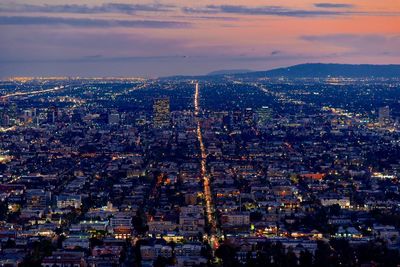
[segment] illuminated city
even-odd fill
[[[399,267],[400,261],[400,2],[386,0],[342,1],[280,0],[211,0],[189,1],[167,0],[0,0],[0,267],[340,267]]]
[[[238,74],[232,75],[150,79],[11,79],[0,82],[2,99],[0,108],[1,138],[0,157],[1,183],[1,234],[3,242],[3,255],[22,255],[20,264],[55,264],[60,259],[66,264],[79,261],[91,266],[105,264],[129,266],[140,265],[262,265],[280,249],[284,259],[291,257],[293,262],[281,266],[303,266],[313,264],[332,254],[337,262],[347,260],[350,265],[377,260],[363,251],[382,245],[391,256],[390,262],[397,262],[398,228],[398,183],[400,163],[399,118],[400,80],[396,78],[337,78],[334,84],[331,78],[281,78]],[[26,246],[50,246],[34,257]],[[342,246],[347,246],[353,256],[342,258]]]

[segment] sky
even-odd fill
[[[308,62],[370,64],[400,64],[400,0],[205,0],[24,0],[0,0],[0,77],[19,76],[136,76],[155,77],[173,75],[204,74],[215,70],[234,69],[262,70]]]

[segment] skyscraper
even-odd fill
[[[108,123],[114,125],[116,125],[120,123],[120,117],[119,113],[118,113],[114,111],[115,112],[113,112],[109,114],[108,115]]]
[[[153,108],[153,124],[155,128],[164,128],[169,126],[170,124],[170,103],[169,98],[165,97],[163,98],[158,98],[154,99]]]
[[[47,110],[47,119],[48,123],[54,123],[58,121],[59,115],[60,115],[57,107],[53,106],[51,107]]]
[[[260,127],[265,127],[270,119],[272,115],[272,109],[266,106],[262,106],[262,107],[257,109],[256,112],[256,118],[257,126]]]
[[[243,115],[244,123],[247,125],[252,125],[254,121],[253,119],[254,113],[252,108],[246,108]]]
[[[386,125],[390,123],[390,110],[389,106],[385,106],[380,108],[379,109],[379,115],[378,113],[379,119],[379,124],[382,125]]]

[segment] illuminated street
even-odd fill
[[[27,96],[41,94],[49,93],[59,91],[65,89],[65,86],[59,86],[49,89],[40,90],[25,92],[16,92],[1,96],[0,95],[0,100],[3,99],[20,96]]]
[[[201,175],[203,182],[205,203],[207,219],[208,223],[210,226],[210,243],[213,249],[218,248],[218,239],[216,235],[218,231],[217,226],[214,210],[215,212],[210,185],[210,178],[207,172],[207,154],[206,149],[204,145],[202,133],[201,128],[201,123],[199,117],[200,106],[199,102],[199,85],[200,84],[196,83],[195,88],[194,104],[195,110],[195,115],[197,118],[197,136],[199,143],[200,147],[201,159]]]

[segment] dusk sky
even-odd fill
[[[34,76],[68,75],[77,76],[145,76],[149,77],[179,74],[201,74],[220,69],[244,69],[261,70],[301,63],[314,62],[393,64],[400,63],[400,0],[335,0],[331,1],[305,0],[203,0],[116,1],[86,0],[28,0],[22,1],[0,0],[0,77],[21,75]]]

